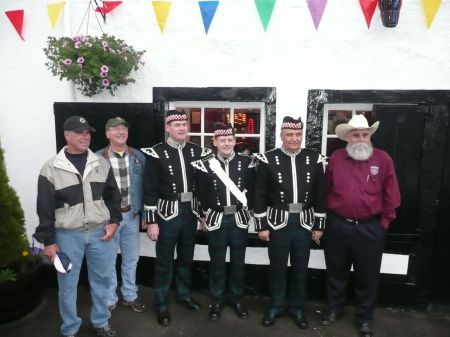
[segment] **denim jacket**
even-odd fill
[[[145,166],[145,156],[138,150],[132,147],[128,147],[129,169],[130,179],[131,183],[130,184],[131,208],[132,214],[143,214],[143,177]],[[96,152],[97,154],[101,155],[109,161],[108,153],[109,147],[108,146]]]

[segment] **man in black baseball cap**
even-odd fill
[[[91,132],[95,132],[96,130],[92,127],[89,124],[85,118],[80,116],[73,116],[66,119],[63,125],[63,130],[66,131],[70,131],[78,133],[82,132],[85,130],[90,130]]]

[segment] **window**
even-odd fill
[[[264,115],[265,106],[263,102],[223,102],[219,101],[215,102],[201,101],[176,101],[170,103],[169,108],[186,112],[188,119],[190,141],[203,147],[212,148],[212,140],[214,128],[217,122],[224,123],[228,123],[234,126],[237,141],[235,151],[241,153],[247,153],[264,152],[265,130],[265,124]]]
[[[324,104],[324,111],[322,139],[322,153],[330,156],[336,149],[344,147],[346,143],[338,138],[335,133],[335,129],[337,125],[348,122],[355,114],[363,114],[367,119],[370,126],[373,122],[373,104],[357,104],[354,103],[350,104]]]

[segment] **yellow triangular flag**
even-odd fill
[[[48,4],[47,6],[48,16],[50,21],[53,28],[55,28],[57,22],[63,8],[65,4],[65,2],[61,2],[59,3]]]
[[[169,14],[172,2],[168,1],[152,1],[153,6],[157,21],[160,28],[161,32],[163,32],[168,15]]]
[[[422,0],[425,13],[427,28],[431,28],[430,27],[439,8],[441,3],[441,0]]]

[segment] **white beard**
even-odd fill
[[[346,149],[347,152],[350,157],[355,160],[360,161],[364,161],[370,158],[373,153],[373,148],[372,144],[362,143],[357,143],[355,144],[347,144]]]

